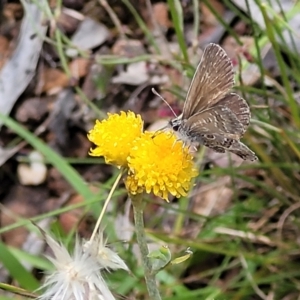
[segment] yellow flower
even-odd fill
[[[141,136],[143,127],[143,123],[140,115],[136,115],[130,111],[126,113],[121,111],[121,114],[108,114],[108,118],[101,121],[97,120],[93,129],[88,132],[88,139],[97,146],[95,149],[91,149],[89,154],[92,156],[104,156],[106,163],[113,164],[119,167],[125,167],[128,165],[127,160],[130,151],[133,145],[133,142],[136,138]]]
[[[125,182],[128,191],[133,195],[144,192],[148,193],[152,192],[156,195],[168,201],[168,195],[169,193],[177,197],[185,196],[191,185],[191,179],[197,175],[197,171],[194,167],[191,155],[187,147],[184,147],[182,141],[177,141],[173,133],[169,132],[161,132],[154,134],[146,131],[141,137],[136,139],[133,147],[128,158],[129,172]]]

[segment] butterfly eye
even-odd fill
[[[178,131],[180,126],[181,122],[180,122],[176,119],[174,119],[169,122],[169,123],[173,130],[176,132]]]
[[[173,130],[177,132],[179,128],[179,125],[178,124],[173,126]]]

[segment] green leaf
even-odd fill
[[[187,50],[187,46],[185,42],[184,31],[183,17],[183,13],[180,1],[178,0],[168,0],[168,3],[170,10],[173,22],[174,27],[179,45],[183,55],[185,62],[189,63],[189,58]]]
[[[162,246],[157,250],[155,250],[149,253],[148,256],[150,260],[152,263],[152,270],[154,271],[158,271],[162,269],[170,262],[171,258],[171,253],[168,246],[164,245],[166,246]]]
[[[5,267],[13,278],[18,281],[18,282],[22,287],[31,291],[38,289],[40,285],[38,281],[34,278],[30,272],[25,269],[21,263],[20,263],[6,246],[6,245],[1,242],[0,243],[0,260]]]

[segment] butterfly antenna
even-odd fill
[[[176,118],[178,117],[175,112],[167,101],[153,88],[151,90],[153,93],[154,94],[160,98],[169,108]]]

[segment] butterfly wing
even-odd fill
[[[188,119],[193,115],[214,105],[228,93],[234,84],[234,76],[232,64],[225,51],[219,46],[215,44],[209,44],[205,49],[203,55],[192,80],[183,109],[183,119]]]
[[[227,150],[237,155],[243,159],[246,160],[254,161],[258,160],[258,159],[254,152],[247,147],[246,145],[241,142],[237,140],[234,140],[232,144]]]
[[[205,135],[207,134],[203,135],[202,140],[203,145],[208,147],[216,152],[221,153],[225,153],[225,149],[226,150],[235,154],[245,160],[255,161],[258,160],[258,159],[254,152],[250,149],[244,144],[238,140],[231,139],[229,138],[225,138],[222,136],[218,135],[214,135],[212,140],[212,135]]]
[[[233,93],[229,93],[223,98],[219,101],[217,105],[220,106],[218,105],[224,106],[230,109],[236,116],[242,125],[243,125],[244,129],[241,136],[244,134],[247,129],[249,125],[251,116],[250,109],[246,101],[241,97],[237,94]]]
[[[247,147],[246,145],[239,141],[235,140],[233,140],[231,145],[229,148],[225,148],[220,146],[213,145],[209,145],[206,147],[208,147],[216,152],[221,153],[225,153],[225,149],[226,150],[235,154],[242,158],[242,159],[247,160],[254,161],[258,160],[258,159],[254,152]]]
[[[212,108],[207,109],[192,116],[187,120],[182,123],[183,131],[185,131],[187,136],[192,139],[196,140],[199,135],[199,141],[203,134],[215,135],[219,135],[225,137],[235,139],[239,139],[244,132],[244,126],[239,120],[237,116],[227,107],[218,105]]]

